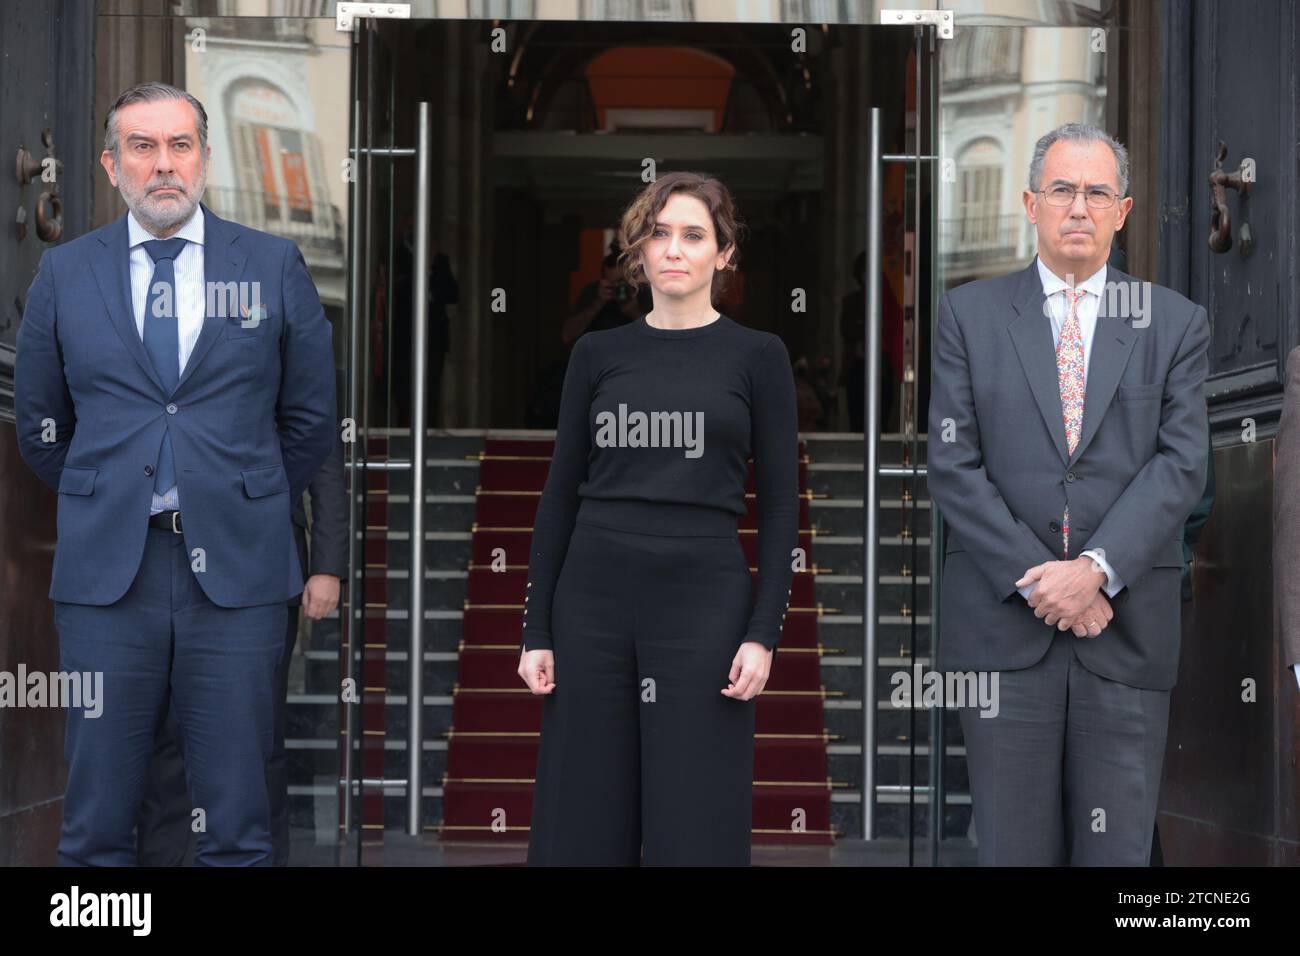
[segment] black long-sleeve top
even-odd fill
[[[551,602],[579,511],[584,521],[641,533],[683,535],[735,533],[737,518],[746,514],[744,496],[750,456],[754,461],[758,524],[758,589],[744,640],[775,649],[789,601],[792,577],[792,552],[798,542],[798,443],[795,391],[788,351],[779,336],[743,327],[722,314],[710,324],[688,329],[659,329],[640,319],[622,327],[585,334],[575,342],[564,380],[554,453],[533,526],[522,644],[526,650],[551,649]]]

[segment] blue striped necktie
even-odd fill
[[[175,389],[179,376],[179,347],[174,261],[188,241],[184,238],[144,241],[143,246],[155,265],[146,300],[143,339],[146,349],[168,395]],[[155,473],[154,491],[161,496],[176,483],[172,443],[169,429],[165,428]]]

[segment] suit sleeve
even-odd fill
[[[1057,558],[1023,521],[1011,513],[996,486],[989,480],[983,464],[972,380],[964,337],[951,305],[949,294],[940,299],[932,353],[932,389],[927,447],[928,467],[927,479],[930,495],[988,580],[995,593],[1004,601],[1018,593],[1015,584],[1029,568]]]
[[[346,577],[349,515],[345,481],[343,443],[336,432],[329,456],[308,487],[312,504],[311,522],[310,574],[332,574],[340,578]]]
[[[1209,324],[1205,308],[1196,306],[1166,376],[1155,452],[1111,506],[1088,542],[1090,547],[1103,549],[1107,559],[1125,584],[1139,580],[1152,566],[1157,556],[1173,540],[1180,539],[1183,525],[1200,498],[1205,484],[1209,444],[1209,424],[1204,389],[1208,368]]]
[[[1277,434],[1274,442],[1275,464],[1275,478],[1273,500],[1273,564],[1275,603],[1278,615],[1279,633],[1283,642],[1284,661],[1289,664],[1300,664],[1300,346],[1288,356],[1284,399]]]
[[[58,342],[52,255],[48,251],[42,254],[36,275],[28,291],[22,320],[17,333],[14,378],[15,421],[20,454],[44,483],[56,490],[76,425],[75,408],[64,374],[62,351]],[[54,422],[53,441],[45,441],[47,419]]]
[[[298,500],[328,455],[336,432],[336,397],[331,325],[328,321],[300,250],[291,242],[285,256],[282,284],[285,317],[281,342],[282,375],[276,411],[281,453],[290,487],[291,500]]]

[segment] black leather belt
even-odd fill
[[[174,532],[178,534],[182,533],[181,512],[173,510],[166,510],[155,514],[151,515],[149,521],[150,526]]]

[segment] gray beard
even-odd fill
[[[201,199],[206,186],[207,162],[202,168],[192,196],[181,191],[179,200],[174,203],[164,200],[161,206],[151,199],[146,187],[136,188],[128,185],[126,180],[122,177],[120,164],[116,164],[115,173],[119,182],[119,192],[131,212],[144,228],[154,234],[160,234],[189,219]]]

